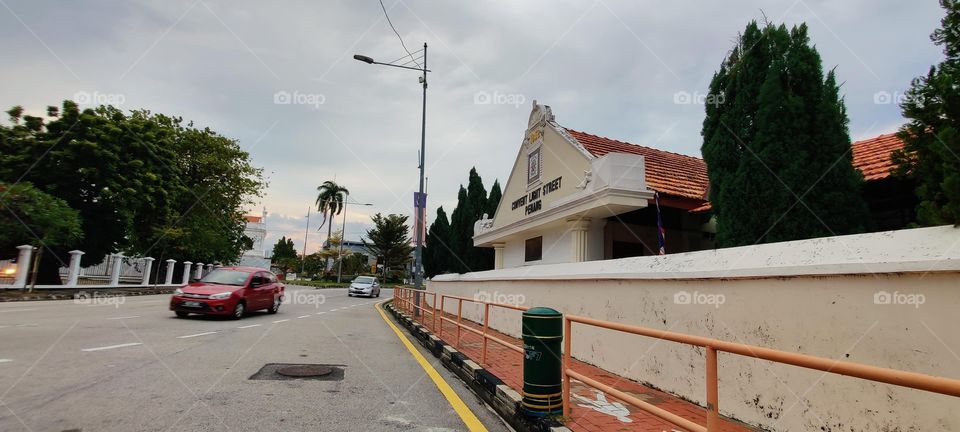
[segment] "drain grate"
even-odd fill
[[[326,381],[341,381],[344,377],[344,371],[345,365],[311,364],[267,363],[258,371],[248,378],[251,380],[303,380]]]

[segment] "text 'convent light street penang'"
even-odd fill
[[[631,2],[472,2],[336,1],[126,2],[110,8],[88,0],[58,3],[0,0],[4,116],[0,121],[0,432],[66,431],[809,432],[960,432],[960,110],[960,0],[804,2],[659,2],[656,10]]]

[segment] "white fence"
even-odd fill
[[[80,263],[83,252],[78,250],[70,251],[70,260],[68,266],[58,269],[63,285],[34,285],[31,280],[33,260],[36,247],[28,245],[18,246],[19,251],[17,260],[0,260],[0,289],[21,289],[29,287],[36,289],[65,289],[81,287],[112,287],[179,286],[187,284],[191,279],[202,277],[219,265],[185,261],[179,278],[175,278],[174,272],[177,261],[172,259],[166,260],[165,277],[163,282],[149,283],[155,257],[126,257],[122,254],[112,254],[105,257],[104,261],[97,265],[81,268]]]

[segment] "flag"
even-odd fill
[[[659,202],[659,196],[657,192],[654,192],[654,196],[657,213],[657,229],[659,250],[658,255],[665,255],[665,238],[666,234],[662,222],[660,207]]]
[[[414,192],[415,227],[419,229],[419,237],[421,241],[425,243],[426,237],[426,201],[427,195],[424,193]],[[416,236],[416,231],[414,234]],[[416,237],[414,239],[416,242]]]

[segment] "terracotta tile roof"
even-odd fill
[[[706,165],[702,159],[696,157],[679,154],[593,135],[587,133],[565,128],[568,133],[573,137],[589,152],[597,157],[601,157],[609,153],[614,152],[643,155],[645,160],[645,173],[648,187],[662,194],[670,195],[704,201],[708,184],[707,170]]]
[[[646,180],[650,188],[664,194],[705,201],[702,205],[689,211],[696,213],[711,210],[711,205],[706,200],[706,191],[709,184],[706,165],[702,159],[629,143],[566,128],[564,129],[588,151],[597,158],[612,152],[638,154],[645,157]],[[872,138],[852,143],[853,166],[863,173],[865,181],[874,181],[889,177],[894,166],[890,153],[903,147],[903,143],[893,132]]]
[[[260,216],[246,215],[242,217],[248,222],[253,223],[258,223],[262,222],[262,217]]]
[[[852,144],[853,166],[861,171],[866,181],[871,181],[886,178],[891,175],[891,170],[894,166],[891,156],[892,151],[902,148],[904,144],[894,133],[890,133],[873,138],[855,142]]]

